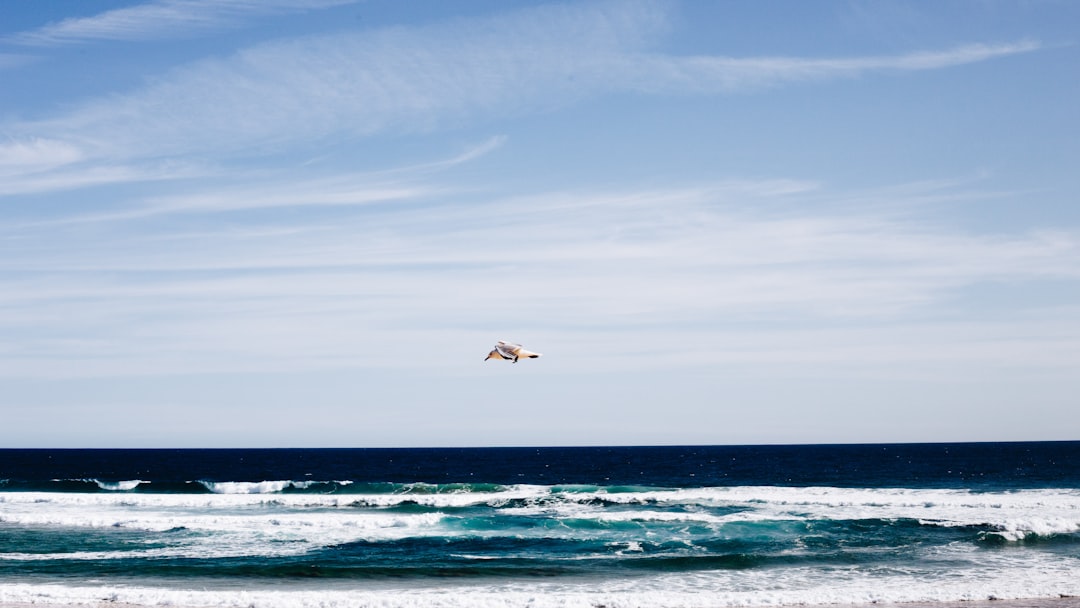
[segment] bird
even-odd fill
[[[542,356],[541,354],[526,350],[519,344],[511,343],[499,340],[492,351],[486,356],[485,361],[494,358],[500,358],[504,360],[512,360],[515,364],[520,357],[535,358]]]

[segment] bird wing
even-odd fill
[[[522,349],[521,345],[499,341],[495,348],[496,350],[506,358],[512,358]]]

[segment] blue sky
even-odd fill
[[[0,29],[0,447],[437,446],[453,445],[708,444],[1079,439],[1080,421],[1080,54],[1080,5],[1069,1],[847,2],[410,2],[322,0],[104,2],[86,0],[6,4]],[[519,341],[545,357],[516,364],[481,361],[497,339]]]

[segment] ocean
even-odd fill
[[[0,450],[0,602],[71,605],[111,603],[210,608],[486,607],[493,606],[632,608],[813,605],[1080,597],[1080,442],[1019,443],[760,446],[372,449]]]

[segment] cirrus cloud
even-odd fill
[[[17,137],[65,141],[88,156],[107,158],[161,157],[199,151],[220,155],[328,138],[358,138],[386,132],[426,132],[476,120],[489,121],[554,108],[599,95],[635,92],[654,94],[724,94],[809,81],[852,77],[875,72],[940,69],[1038,50],[1039,42],[964,45],[949,49],[882,56],[832,58],[679,56],[655,50],[666,30],[667,15],[662,6],[646,2],[536,7],[487,18],[463,19],[435,25],[340,33],[268,42],[220,59],[209,59],[175,69],[137,90],[84,103],[72,111],[47,120],[9,125],[5,130]]]
[[[87,17],[71,18],[45,25],[38,29],[10,36],[6,42],[34,46],[44,46],[108,40],[139,41],[190,36],[198,32],[236,27],[253,17],[324,8],[337,5],[352,3],[357,0],[159,0],[117,9]]]

